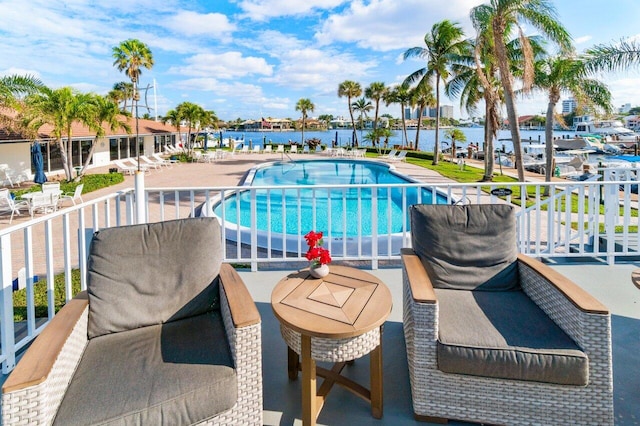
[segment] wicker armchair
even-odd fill
[[[214,248],[220,243],[219,224],[212,218],[200,218],[129,227],[104,229],[94,236],[90,251],[88,291],[81,293],[64,306],[27,351],[3,386],[2,403],[2,424],[177,424],[262,424],[261,322],[257,309],[241,278],[230,265],[222,264]],[[106,302],[111,296],[118,299],[117,305]],[[112,253],[114,244],[120,245],[120,253]],[[131,270],[126,258],[139,266]],[[180,256],[173,262],[168,256]],[[157,298],[157,294],[164,294],[164,300]]]
[[[509,206],[411,206],[412,249],[403,248],[403,321],[415,419],[443,423],[450,419],[497,424],[613,424],[613,397],[610,314],[607,308],[562,275],[538,261],[507,248],[515,242],[515,217]],[[516,275],[517,289],[482,288],[483,285],[504,285],[507,268]],[[520,298],[534,301],[527,309],[540,311],[539,315],[524,314],[508,302]],[[455,288],[455,283],[446,283],[447,279],[470,282],[479,276],[474,288]],[[490,341],[495,329],[504,331],[498,344],[493,341],[483,348],[477,343]],[[551,358],[556,355],[578,358],[573,367]],[[562,350],[549,335],[559,332],[566,335]],[[547,361],[540,363],[528,356],[532,354]],[[547,339],[554,341],[546,348],[542,343]],[[498,268],[483,276],[483,269]],[[542,337],[536,341],[528,332]],[[547,374],[545,370],[553,367],[556,371]],[[522,340],[534,342],[526,347]],[[559,330],[541,330],[543,326]],[[526,336],[518,336],[514,330],[518,330]],[[472,342],[454,341],[458,338]]]

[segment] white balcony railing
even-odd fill
[[[409,204],[427,202],[439,195],[449,203],[517,203],[518,250],[535,257],[600,258],[612,264],[618,259],[638,256],[638,197],[631,191],[638,181],[567,182],[547,184],[518,183],[510,184],[436,184],[355,185],[264,187],[137,188],[139,198],[134,189],[116,193],[0,230],[0,276],[2,280],[0,327],[0,360],[5,374],[15,366],[15,354],[37,336],[55,314],[54,277],[60,274],[59,291],[63,303],[72,297],[72,271],[79,270],[80,289],[86,289],[86,263],[88,246],[93,232],[106,227],[126,225],[142,221],[155,222],[213,213],[220,200],[229,200],[214,212],[222,223],[226,262],[247,264],[255,271],[274,263],[296,265],[305,260],[306,245],[302,236],[311,229],[324,231],[327,245],[335,261],[367,261],[374,270],[381,261],[399,261],[399,247],[411,245],[407,210]],[[14,322],[13,283],[20,275],[19,284],[26,289],[26,321]],[[43,278],[47,281],[47,300],[35,302],[34,285]],[[270,224],[266,229],[259,229],[262,222]],[[185,254],[175,253],[176,262]],[[532,195],[525,199],[525,189]],[[548,190],[550,197],[542,196]],[[325,222],[326,229],[319,228]]]

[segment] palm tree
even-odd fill
[[[467,42],[464,38],[464,33],[462,29],[459,25],[448,20],[444,20],[433,25],[431,31],[425,35],[424,40],[426,47],[413,47],[404,52],[404,59],[415,57],[426,59],[427,63],[425,67],[418,70],[409,75],[404,81],[410,84],[420,82],[419,84],[426,83],[433,77],[435,78],[436,106],[434,155],[433,164],[438,164],[440,149],[439,138],[440,116],[440,84],[441,80],[446,81],[449,75],[448,68],[453,57],[461,53],[465,48]]]
[[[295,111],[300,111],[302,115],[301,143],[304,146],[304,132],[306,124],[307,114],[309,112],[314,112],[315,106],[310,99],[306,98],[302,98],[298,100],[298,101],[295,107]]]
[[[113,47],[113,55],[114,61],[113,65],[117,67],[119,71],[124,71],[131,81],[133,85],[133,102],[135,106],[136,130],[136,151],[138,163],[138,171],[140,171],[140,160],[139,162],[140,149],[138,139],[138,105],[139,97],[138,86],[139,78],[142,72],[141,68],[151,69],[154,64],[152,53],[148,46],[139,40],[135,39],[129,39],[122,42],[117,46]]]
[[[559,23],[555,9],[549,0],[490,0],[489,4],[477,6],[471,10],[472,22],[486,22],[491,30],[493,43],[492,48],[499,70],[501,84],[503,88],[505,101],[515,154],[519,180],[524,182],[524,168],[522,158],[522,150],[518,117],[515,101],[514,76],[512,70],[513,64],[508,55],[507,44],[512,29],[517,28],[523,52],[519,68],[523,70],[522,79],[524,91],[528,91],[533,83],[533,69],[534,57],[529,41],[524,35],[520,23],[526,23],[540,31],[545,37],[557,44],[564,50],[569,50],[571,46],[571,37],[563,26]]]
[[[403,130],[403,148],[407,141],[408,141],[406,125],[405,107],[411,104],[411,93],[408,85],[403,84],[390,88],[392,89],[388,90],[384,98],[385,102],[387,106],[393,103],[398,103],[401,109],[401,113]]]
[[[622,39],[619,43],[605,44],[596,45],[589,49],[587,49],[582,58],[585,68],[588,72],[625,70],[631,66],[640,64],[640,42],[633,40],[626,40]]]
[[[73,180],[72,138],[73,134],[72,127],[74,122],[79,122],[89,126],[95,114],[94,110],[95,106],[93,100],[94,95],[81,93],[75,91],[69,87],[65,87],[55,90],[43,87],[39,92],[28,96],[25,100],[25,108],[21,118],[24,128],[32,135],[36,135],[39,128],[46,123],[53,126],[52,134],[60,149],[64,170],[68,181]]]
[[[134,88],[132,83],[125,82],[121,82],[115,83],[111,91],[109,92],[108,97],[114,102],[118,104],[122,103],[122,110],[126,112],[127,108],[128,100],[133,98]],[[131,105],[131,109],[133,109],[129,112],[133,115],[133,110],[134,104],[132,101]]]
[[[379,137],[377,132],[376,132],[378,124],[379,114],[379,110],[380,102],[383,98],[387,90],[384,82],[372,82],[365,90],[365,96],[370,99],[374,101],[375,107],[373,127],[373,131],[375,138],[371,140],[374,147],[379,141]]]
[[[445,130],[445,138],[450,139],[451,141],[451,156],[453,162],[457,158],[456,149],[456,141],[465,142],[466,140],[466,134],[459,129],[454,128]]]
[[[368,118],[368,112],[370,112],[373,108],[371,101],[367,100],[367,99],[363,97],[356,100],[352,105],[353,111],[358,112],[359,114],[360,132],[362,132],[364,125],[364,118]],[[356,140],[356,146],[358,146],[357,139]]]
[[[412,105],[416,106],[418,113],[416,135],[413,149],[418,151],[420,132],[422,124],[423,111],[427,108],[436,105],[436,99],[433,94],[433,88],[427,81],[422,81],[410,91]]]
[[[338,91],[338,95],[340,98],[347,97],[349,112],[352,124],[352,130],[355,141],[355,145],[358,146],[358,142],[357,135],[355,131],[355,122],[353,114],[352,103],[352,99],[358,97],[362,95],[362,89],[360,84],[356,82],[350,80],[346,80],[339,84]]]
[[[546,155],[545,176],[545,181],[550,182],[553,170],[553,139],[552,132],[553,128],[554,110],[560,99],[562,92],[570,92],[580,105],[597,106],[609,111],[612,109],[611,102],[611,95],[606,85],[597,80],[588,78],[585,71],[584,62],[579,59],[563,56],[554,56],[536,62],[534,84],[537,89],[547,92],[548,102],[546,114],[545,137],[545,151]],[[549,191],[547,186],[545,192]]]
[[[36,77],[28,75],[24,76],[16,75],[9,75],[0,78],[0,108],[4,107],[10,110],[14,110],[19,108],[22,97],[35,93],[44,87],[43,83]],[[4,125],[10,129],[16,124],[12,114],[6,114],[0,109],[0,125]]]
[[[98,139],[105,135],[105,126],[113,132],[121,128],[129,134],[132,130],[125,120],[121,120],[122,116],[118,104],[105,97],[97,95],[92,95],[91,101],[93,104],[92,116],[88,120],[87,124],[91,130],[95,132],[95,136],[93,142],[82,167],[76,179],[83,175],[90,162],[96,147]]]
[[[185,121],[187,126],[187,132],[186,147],[190,155],[193,149],[193,145],[191,139],[192,131],[198,131],[201,126],[206,125],[206,121],[208,120],[208,116],[205,110],[200,106],[190,102],[183,102],[176,107],[180,121]]]

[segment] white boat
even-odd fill
[[[606,142],[610,142],[622,144],[626,147],[631,147],[640,140],[640,134],[636,133],[630,129],[626,128],[620,120],[600,120],[598,121],[590,121],[580,122],[575,125],[574,129],[576,136],[586,136],[593,135],[602,136],[607,138]]]

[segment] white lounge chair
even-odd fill
[[[141,171],[148,172],[150,168],[150,167],[144,164],[140,164],[133,158],[128,158],[123,161],[128,161],[133,164],[133,166],[137,169],[139,168]]]
[[[290,150],[289,148],[289,153],[292,154],[296,154],[298,153],[297,146],[298,145],[291,145]]]
[[[113,160],[113,164],[124,174],[128,174],[132,175],[136,173],[138,168],[131,165],[126,165],[120,160]]]
[[[251,153],[255,153],[259,154],[261,152],[260,147],[259,145],[255,145],[252,150]]]
[[[150,166],[154,168],[160,168],[163,166],[167,165],[162,162],[156,161],[153,160],[144,155],[140,155],[140,159],[144,162],[141,164],[144,164]]]
[[[305,154],[309,154],[310,152],[309,146],[307,145],[305,145],[302,150],[302,153]]]
[[[276,152],[277,153],[283,153],[285,152],[284,147],[284,145],[278,145]]]
[[[392,161],[402,161],[406,162],[406,159],[407,151],[400,151],[397,155],[391,158],[388,158]]]
[[[0,189],[0,214],[10,214],[10,218],[9,223],[11,224],[14,215],[20,215],[20,209],[25,208],[23,209],[29,210],[29,203],[24,200],[19,200],[17,201],[13,199],[8,189]]]
[[[272,145],[266,145],[263,151],[263,153],[273,153],[273,149]]]
[[[152,156],[155,159],[159,162],[170,167],[174,164],[180,163],[178,162],[180,161],[176,159],[172,159],[168,158],[169,159],[164,158],[158,153],[153,153]]]
[[[243,145],[240,151],[241,153],[245,154],[249,153],[249,145],[245,145],[247,144]]]
[[[380,159],[386,160],[391,159],[395,157],[398,151],[399,150],[393,149],[386,154],[381,156],[380,155]]]
[[[75,204],[76,206],[76,200],[79,200],[80,203],[84,202],[83,201],[81,194],[82,195],[83,188],[84,184],[79,184],[75,189],[73,193],[64,193],[60,195],[59,202],[61,204],[66,200],[70,200],[74,206]]]

